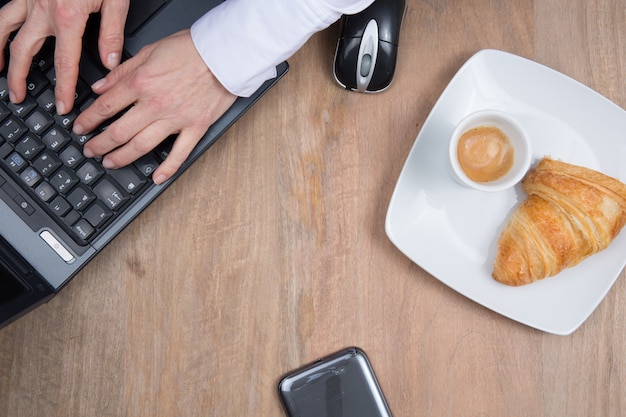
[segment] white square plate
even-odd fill
[[[535,62],[502,51],[482,50],[469,59],[452,79],[428,116],[411,150],[392,196],[386,219],[386,232],[391,241],[410,259],[436,278],[461,294],[504,316],[549,333],[564,335],[574,332],[589,316],[605,296],[626,264],[626,233],[621,233],[608,249],[555,276],[521,287],[510,287],[496,282],[491,276],[498,238],[511,212],[526,196],[519,185],[513,189],[496,193],[486,193],[464,188],[450,176],[447,158],[448,140],[456,124],[467,114],[482,109],[496,109],[510,113],[524,126],[531,138],[534,163],[546,156],[594,169],[626,182],[626,112],[596,92],[566,76]]]

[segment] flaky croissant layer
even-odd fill
[[[555,275],[564,269],[576,265],[584,259],[607,248],[619,233],[626,221],[626,185],[614,178],[593,170],[544,157],[536,168],[530,170],[521,184],[529,197],[515,209],[500,236],[492,277],[502,283],[515,286],[527,284],[543,278]]]

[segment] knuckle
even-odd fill
[[[94,102],[93,106],[99,116],[103,118],[110,118],[116,113],[116,109],[114,101],[108,100],[105,96],[101,96]]]
[[[75,69],[77,64],[69,56],[62,54],[57,54],[54,59],[54,63],[55,71],[58,77],[62,77],[69,72]]]
[[[128,85],[131,90],[137,93],[145,90],[148,85],[149,87],[150,81],[147,75],[143,72],[138,72],[136,71],[130,75]]]
[[[9,48],[10,56],[20,56],[26,48],[26,46],[22,37],[18,36],[16,36],[13,41],[9,44]]]
[[[127,142],[127,139],[125,134],[125,130],[122,124],[118,123],[114,123],[107,128],[106,131],[109,138],[116,146],[116,147],[121,145]]]
[[[151,151],[154,147],[154,143],[148,138],[144,136],[138,136],[133,139],[133,146],[137,152],[138,152],[143,155]]]
[[[57,27],[61,29],[71,28],[75,23],[75,21],[79,16],[79,11],[74,7],[71,4],[60,7],[55,7],[53,10],[52,15]]]
[[[109,32],[105,33],[100,34],[100,41],[104,44],[108,46],[115,46],[123,44],[124,40],[122,32]]]

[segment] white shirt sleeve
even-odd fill
[[[227,0],[207,13],[192,25],[191,34],[195,47],[209,68],[226,89],[238,96],[249,96],[260,87],[262,83],[276,75],[275,67],[294,53],[315,33],[328,27],[336,21],[344,14],[353,14],[365,9],[374,0]]]

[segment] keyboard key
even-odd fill
[[[145,177],[150,177],[162,161],[153,153],[151,152],[141,157],[135,161],[134,165]]]
[[[70,141],[70,137],[68,133],[63,129],[54,126],[46,132],[42,137],[43,143],[50,149],[54,151],[59,151]]]
[[[35,190],[36,194],[38,195],[41,200],[47,203],[51,201],[57,194],[57,193],[54,189],[50,184],[46,182],[43,182],[39,184]]]
[[[56,114],[54,116],[54,120],[61,126],[65,129],[69,131],[71,128],[75,119],[77,118],[78,114],[74,109],[68,113],[64,115],[60,115]]]
[[[8,101],[9,98],[8,81],[5,75],[1,76],[0,77],[0,100],[4,101]]]
[[[85,210],[96,198],[96,197],[86,186],[79,184],[67,195],[67,200],[73,208],[81,212]]]
[[[60,159],[64,165],[70,168],[75,168],[81,164],[85,159],[83,154],[77,147],[73,145],[68,145],[59,155]]]
[[[88,221],[84,219],[80,219],[72,226],[72,230],[76,236],[83,241],[87,241],[95,232],[95,230]]]
[[[10,155],[13,150],[13,148],[10,144],[6,142],[1,138],[0,139],[0,158],[3,159]]]
[[[6,140],[11,143],[14,143],[18,139],[28,130],[25,125],[14,116],[9,116],[0,126],[0,135]]]
[[[99,200],[103,202],[108,209],[115,211],[119,210],[129,198],[129,197],[121,188],[105,177],[93,189],[93,190]]]
[[[14,103],[8,102],[7,106],[12,113],[18,117],[23,118],[27,116],[32,110],[36,108],[37,104],[35,100],[31,96],[27,96],[21,103]]]
[[[89,107],[96,101],[96,97],[89,97],[85,102],[81,104],[79,108],[80,112],[82,112],[86,110]]]
[[[18,195],[14,197],[14,200],[18,205],[26,214],[30,216],[31,215],[36,211],[34,207],[22,196],[18,194]]]
[[[162,159],[160,160],[165,160],[169,155],[176,139],[178,135],[170,135],[159,144],[155,149],[156,154]]]
[[[83,79],[79,78],[77,82],[75,98],[75,102],[77,105],[91,95],[92,91],[90,87]]]
[[[27,167],[20,175],[20,177],[24,183],[28,186],[32,188],[36,186],[41,180],[42,178],[40,174],[33,168],[31,167]]]
[[[69,134],[73,141],[82,146],[90,140],[95,134],[93,133],[78,135],[72,132]]]
[[[4,102],[0,101],[0,121],[3,120],[11,114],[11,112],[7,105]]]
[[[80,213],[74,210],[70,210],[67,214],[62,217],[63,223],[70,227],[76,223],[81,217]]]
[[[36,109],[26,118],[25,123],[28,128],[33,132],[37,134],[41,134],[53,124],[53,120],[48,114],[48,113],[42,110]]]
[[[59,193],[63,194],[67,194],[79,181],[78,177],[71,171],[69,169],[62,167],[54,173],[50,179],[50,183]]]
[[[85,184],[88,185],[94,184],[105,172],[104,168],[100,164],[93,160],[87,160],[76,172],[77,175],[80,181]]]
[[[45,109],[49,114],[53,114],[56,110],[55,98],[54,91],[50,89],[46,89],[38,96],[37,101],[38,105]]]
[[[113,214],[110,210],[105,207],[101,202],[97,201],[89,207],[85,213],[84,217],[91,225],[95,227],[99,227],[103,225]]]
[[[33,60],[33,65],[40,71],[44,72],[53,65],[53,47],[52,45],[54,42],[52,38],[48,38],[45,42],[44,45],[38,53]]]
[[[35,96],[41,92],[45,87],[49,83],[47,79],[40,71],[35,70],[30,72],[27,78],[27,91],[33,96]]]
[[[49,177],[53,173],[61,166],[61,162],[56,155],[48,151],[43,151],[33,162],[33,166],[42,176]]]
[[[134,194],[140,190],[147,181],[145,177],[144,177],[131,166],[126,166],[121,168],[113,170],[107,170],[107,173],[113,177],[129,194]]]
[[[19,140],[15,147],[16,151],[20,153],[24,157],[29,160],[34,159],[45,147],[43,143],[32,134],[27,134]]]
[[[60,217],[62,217],[66,215],[71,209],[71,207],[69,203],[61,196],[58,196],[50,203],[50,207],[55,214]]]
[[[48,79],[52,86],[55,86],[56,84],[56,72],[54,66],[51,66],[45,73],[47,79]]]
[[[5,160],[7,164],[12,171],[16,173],[20,172],[27,164],[27,162],[22,156],[15,152],[14,152]]]

